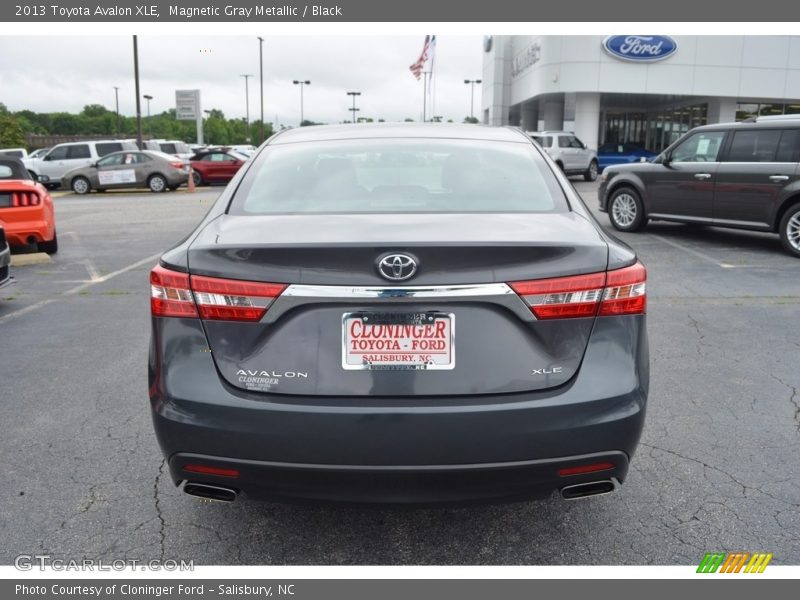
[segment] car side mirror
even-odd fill
[[[582,146],[584,150],[587,150],[588,149],[588,145],[585,143],[583,143]]]
[[[661,155],[661,159],[660,161],[664,166],[668,166],[671,163],[672,159],[671,153],[665,153]]]

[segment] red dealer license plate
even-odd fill
[[[348,370],[438,370],[455,368],[454,343],[454,315],[450,313],[429,312],[419,313],[360,313],[345,313],[342,320],[343,336],[342,367]]]

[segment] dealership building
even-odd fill
[[[487,124],[520,126],[524,131],[571,130],[592,149],[606,143],[633,143],[658,152],[692,128],[704,124],[742,120],[757,115],[800,114],[800,36],[704,36],[612,35],[608,36],[487,36],[483,42],[482,121]]]

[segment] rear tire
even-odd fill
[[[81,195],[85,195],[91,191],[91,186],[89,180],[84,177],[77,177],[72,180],[71,185],[72,191],[77,194]]]
[[[37,244],[37,249],[41,252],[51,255],[57,253],[58,249],[58,243],[57,232],[54,231],[54,235],[52,240],[45,242],[41,242]]]
[[[584,179],[588,182],[592,182],[596,181],[598,174],[598,165],[596,160],[592,160],[588,168],[584,174]]]
[[[165,192],[167,188],[167,181],[162,175],[158,174],[154,174],[149,178],[148,182],[148,186],[151,192],[158,193]]]
[[[202,176],[198,171],[194,170],[192,172],[192,178],[193,176],[195,186],[199,186],[204,185],[203,177]]]
[[[610,197],[608,204],[608,212],[610,221],[613,227],[620,231],[631,232],[640,230],[646,223],[643,205],[638,193],[633,188],[627,187],[622,187],[615,190]]]
[[[785,250],[796,258],[800,258],[800,203],[797,203],[788,209],[781,219],[779,227],[779,233],[782,244]]]

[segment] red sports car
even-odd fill
[[[227,148],[210,148],[198,152],[190,159],[192,168],[195,185],[201,185],[213,183],[225,183],[229,182],[249,157]]]
[[[0,219],[4,224],[6,238],[10,246],[20,246],[37,244],[39,251],[54,254],[58,249],[53,200],[46,188],[38,182],[34,180],[21,161],[17,158],[2,156],[0,160]]]

